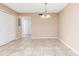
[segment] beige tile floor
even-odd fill
[[[19,39],[15,41],[13,41],[5,45],[0,47],[0,56],[77,56],[77,54],[76,54],[71,50],[63,44],[57,39]]]

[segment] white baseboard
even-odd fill
[[[22,37],[28,38],[26,37],[31,37],[31,34],[22,34]]]
[[[59,39],[56,37],[30,37],[33,39]]]
[[[78,55],[79,55],[79,53],[69,45],[65,43],[62,39],[59,39],[61,42],[69,48]]]

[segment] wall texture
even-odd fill
[[[59,36],[60,40],[61,40],[71,47],[74,51],[79,53],[79,4],[75,3],[77,4],[74,3],[72,4],[70,4],[63,9],[65,10],[61,10],[63,11],[59,14]]]
[[[57,38],[58,34],[58,18],[57,14],[51,14],[50,13],[51,17],[52,18],[46,19],[41,18],[38,14],[18,14],[21,16],[31,16],[32,18],[32,22],[31,20],[32,24],[32,38]]]

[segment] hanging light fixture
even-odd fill
[[[46,19],[51,17],[47,12],[47,3],[44,3],[45,7],[45,13],[41,14],[39,14],[41,17]]]

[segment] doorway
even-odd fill
[[[22,16],[21,19],[21,36],[24,37],[22,38],[31,37],[31,17],[29,16]]]

